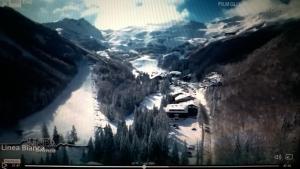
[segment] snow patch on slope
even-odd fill
[[[146,97],[141,104],[142,105],[148,109],[153,109],[154,105],[156,108],[160,108],[162,97],[163,97],[161,93],[157,93]]]
[[[134,68],[138,71],[146,73],[152,78],[160,74],[165,72],[166,71],[159,67],[158,66],[158,61],[154,58],[148,55],[143,55],[143,56],[130,62]]]

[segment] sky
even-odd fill
[[[145,26],[149,24],[162,24],[187,21],[191,20],[205,23],[221,17],[254,15],[266,11],[273,11],[277,10],[287,17],[298,17],[300,9],[299,0],[216,0],[18,0],[22,2],[22,5],[15,8],[15,9],[31,19],[39,23],[52,22],[60,20],[64,18],[73,18],[75,19],[84,18],[100,29],[119,29],[130,26]],[[1,1],[11,1],[9,0],[0,0]]]

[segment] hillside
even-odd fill
[[[188,56],[189,64],[189,69],[193,71],[198,79],[201,79],[204,72],[209,72],[208,67],[214,68],[217,65],[226,64],[243,60],[247,55],[266,43],[279,34],[284,30],[284,26],[281,24],[276,25],[272,24],[259,29],[253,32],[247,31],[236,36],[230,36],[221,40],[216,41],[211,43],[206,46],[201,46],[193,52]]]
[[[224,64],[218,67],[218,71],[224,75],[223,85],[220,87],[210,87],[206,95],[212,111],[212,120],[214,147],[214,162],[218,164],[259,164],[282,163],[285,161],[274,161],[274,156],[278,154],[294,154],[294,163],[299,160],[299,141],[300,123],[299,119],[300,101],[300,61],[299,57],[300,51],[300,21],[288,23],[284,25],[281,33],[273,38],[263,45],[258,47],[237,62]]]
[[[0,12],[1,18],[6,22],[2,22],[0,28],[0,75],[2,79],[0,85],[0,110],[2,117],[1,126],[6,126],[10,124],[14,124],[17,120],[41,109],[51,102],[68,83],[76,73],[78,64],[86,53],[68,41],[59,36],[56,32],[30,20],[10,8],[5,7],[1,7]]]

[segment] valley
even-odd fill
[[[299,159],[299,112],[299,48],[300,41],[296,38],[299,34],[299,20],[288,20],[279,24],[265,21],[260,17],[242,17],[224,18],[207,24],[191,21],[166,25],[149,25],[144,28],[131,26],[118,30],[99,30],[84,19],[64,19],[58,22],[38,24],[10,9],[0,8],[1,12],[7,17],[11,15],[22,21],[22,25],[31,29],[30,36],[23,32],[17,37],[9,29],[17,23],[10,23],[0,29],[0,43],[6,48],[0,49],[1,65],[14,65],[2,67],[13,72],[4,87],[11,90],[18,89],[11,96],[7,91],[0,99],[4,101],[7,95],[11,101],[15,97],[18,102],[2,101],[0,109],[8,120],[7,125],[0,129],[0,141],[14,146],[29,144],[23,140],[45,138],[54,141],[56,145],[56,152],[36,154],[32,152],[4,153],[11,157],[25,155],[26,163],[30,161],[44,164],[109,165],[240,165],[256,163],[261,164],[281,164],[272,158],[275,153],[292,153]],[[15,82],[21,78],[24,88]],[[26,41],[34,41],[33,46],[26,45]]]

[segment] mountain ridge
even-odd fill
[[[56,22],[44,23],[43,25],[51,29],[56,31],[58,34],[67,39],[89,50],[95,51],[102,50],[103,50],[107,47],[104,43],[104,38],[101,32],[101,31],[96,28],[86,20],[84,18],[76,19],[65,18]]]

